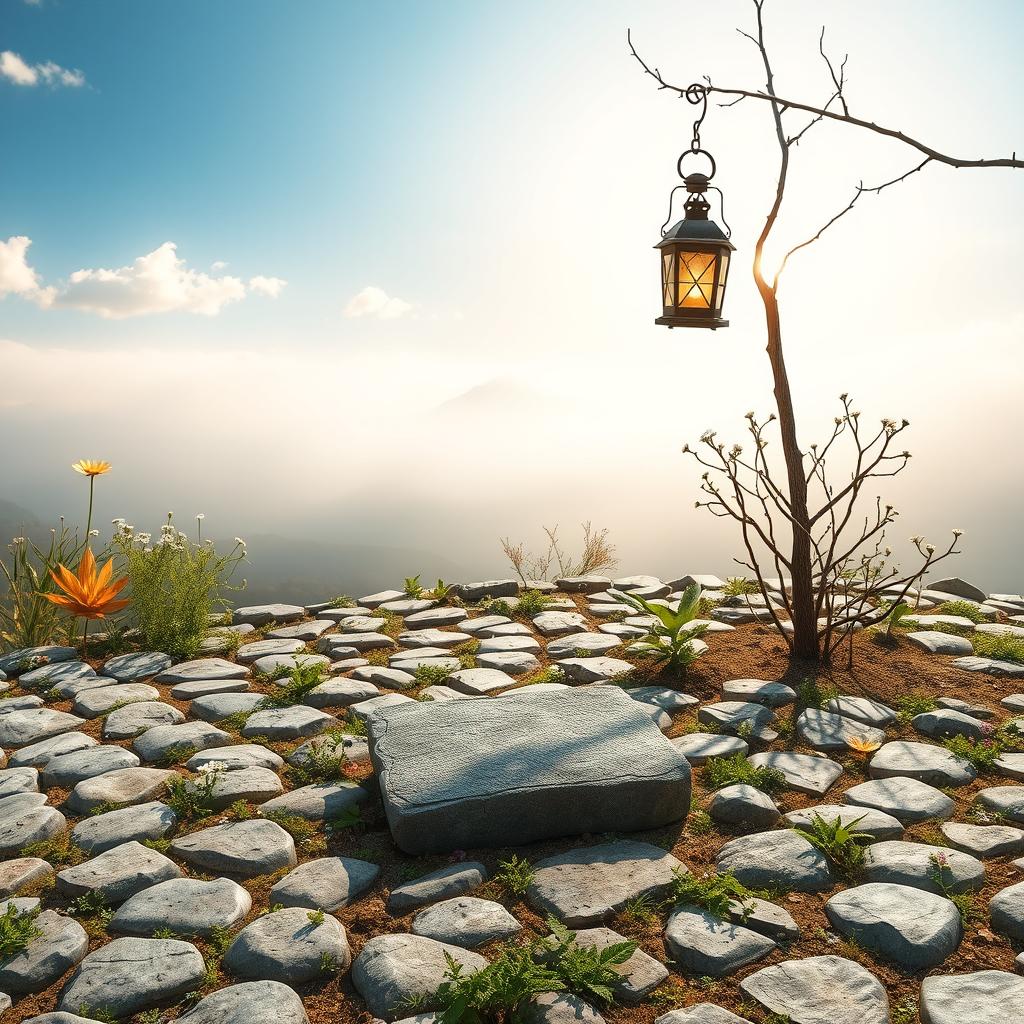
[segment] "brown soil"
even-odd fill
[[[684,681],[650,678],[697,696],[703,703],[719,699],[723,681],[745,677],[780,680],[795,686],[811,678],[844,694],[867,696],[892,705],[910,693],[931,697],[954,696],[987,706],[1004,719],[999,700],[1018,689],[1015,682],[954,669],[946,659],[925,654],[901,640],[891,649],[861,634],[854,639],[854,668],[846,669],[845,651],[832,668],[791,661],[784,641],[768,626],[751,625],[708,636],[710,651],[690,668]],[[899,1024],[917,1022],[916,1002],[923,973],[908,975],[831,933],[823,906],[832,893],[783,895],[780,901],[802,928],[802,939],[723,980],[688,977],[673,971],[668,982],[639,1007],[612,1007],[602,1012],[610,1024],[648,1024],[670,1009],[710,1001],[759,1023],[766,1016],[756,1005],[744,1000],[737,983],[749,973],[782,960],[834,953],[859,961],[880,978],[888,989],[892,1009],[903,1008]],[[410,931],[413,914],[393,919],[384,908],[389,889],[461,857],[484,862],[492,874],[513,852],[534,862],[551,854],[609,838],[605,836],[580,836],[520,848],[467,850],[454,856],[407,857],[393,847],[368,764],[351,774],[364,780],[373,797],[359,826],[326,839],[326,853],[367,859],[382,866],[378,882],[368,895],[334,915],[346,926],[354,958],[368,938],[381,933]],[[959,949],[940,966],[926,973],[954,974],[986,969],[1014,970],[1015,947],[1004,937],[989,931],[986,910],[989,899],[1002,888],[1023,878],[1007,857],[986,861],[986,881]],[[368,1024],[371,1017],[346,974],[298,988],[312,1024]],[[739,833],[715,826],[708,834],[694,835],[685,826],[632,836],[667,848],[696,874],[713,870],[718,848]],[[664,914],[653,923],[622,915],[608,923],[662,962],[670,962],[662,938]],[[851,756],[842,758],[847,770],[822,800],[787,791],[777,800],[783,811],[825,802],[840,802],[842,792],[865,779],[863,761]],[[46,991],[20,999],[0,1020],[10,1024],[53,1009],[68,974]],[[492,881],[478,894],[501,901],[530,930],[546,935],[543,919]],[[955,819],[964,821],[978,789],[1007,782],[1000,776],[982,776],[975,784],[948,792],[956,801]],[[792,742],[794,709],[779,709],[775,716],[783,725],[783,736],[771,745],[752,743],[752,749],[806,749]],[[251,920],[267,907],[269,888],[284,872],[243,882],[254,898]],[[908,827],[905,838],[942,845],[937,822]],[[695,729],[693,711],[678,715],[668,735],[675,736]],[[67,910],[67,901],[50,887],[39,892],[47,906]],[[694,769],[694,796],[703,806],[709,796],[699,767]],[[906,723],[896,723],[887,729],[887,739],[918,737]],[[222,814],[178,828],[181,835],[228,819]],[[156,684],[162,700],[188,713],[188,704],[170,699],[167,687]],[[164,1020],[177,1019],[192,1003],[166,1008]],[[100,739],[102,718],[88,723],[82,730]],[[107,940],[99,920],[90,922],[98,931],[91,948]],[[300,863],[325,854],[320,850],[299,850]],[[271,745],[284,756],[302,741]],[[201,994],[232,983],[223,975]],[[68,794],[51,790],[51,803],[60,803]],[[49,705],[70,712],[71,701]],[[211,947],[199,939],[196,943],[207,956]],[[282,776],[286,789],[293,788],[285,772]]]

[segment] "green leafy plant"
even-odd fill
[[[5,960],[23,951],[33,939],[42,936],[43,932],[35,923],[39,913],[39,908],[20,912],[13,903],[8,903],[6,910],[0,917],[0,960]]]
[[[966,926],[975,912],[974,898],[968,893],[959,893],[954,891],[955,879],[949,865],[948,855],[943,852],[929,854],[929,877],[944,897],[952,902],[959,912],[962,922]]]
[[[286,675],[274,681],[272,691],[260,702],[259,709],[288,707],[303,702],[310,692],[323,682],[327,674],[325,663],[316,661],[297,655],[295,666],[288,671]]]
[[[914,611],[913,607],[905,601],[886,602],[882,607],[886,613],[886,617],[882,620],[885,624],[885,629],[881,632],[881,623],[877,626],[878,634],[891,641],[894,637],[894,630],[903,626],[903,620]]]
[[[686,823],[686,828],[689,833],[693,835],[704,835],[708,834],[714,830],[714,825],[713,821],[708,813],[702,809],[690,810]]]
[[[224,770],[222,766],[218,765],[200,772],[195,779],[187,779],[177,775],[168,776],[166,802],[174,812],[180,822],[198,820],[209,816],[214,812],[216,786]]]
[[[936,610],[941,613],[966,618],[976,624],[987,622],[991,619],[974,603],[966,600],[946,601]]]
[[[749,785],[769,794],[780,793],[788,787],[786,776],[781,770],[772,767],[752,765],[744,754],[739,753],[730,756],[711,758],[703,766],[703,780],[710,789],[720,789],[726,786],[737,784]]]
[[[943,740],[943,745],[956,756],[968,761],[981,773],[991,773],[995,771],[995,763],[1004,752],[1008,749],[1009,745],[998,731],[993,730],[991,735],[978,739],[969,738],[964,736],[954,736]]]
[[[869,833],[857,832],[854,828],[863,820],[864,814],[846,823],[838,814],[834,819],[828,820],[813,812],[810,821],[810,828],[793,827],[793,831],[805,839],[821,852],[843,875],[850,877],[860,869],[864,862],[864,844],[873,838]]]
[[[321,909],[316,909],[307,913],[308,919],[314,928],[323,924],[326,918],[325,912]]]
[[[421,665],[416,668],[414,674],[417,685],[443,685],[452,673],[452,669],[444,665]]]
[[[577,944],[574,934],[550,917],[547,922],[553,936],[520,945],[506,943],[488,966],[468,973],[462,965],[446,953],[447,967],[445,978],[435,996],[440,1007],[439,1024],[498,1024],[514,1020],[519,1009],[532,996],[546,992],[569,991],[594,1004],[607,1005],[613,1002],[613,984],[620,979],[614,968],[627,961],[637,949],[636,943],[628,941],[613,944],[603,949]]]
[[[298,845],[305,851],[310,853],[326,851],[326,843],[324,837],[320,835],[314,823],[297,815],[289,814],[285,811],[267,811],[262,815],[267,819],[274,822],[290,834]]]
[[[419,598],[424,594],[424,589],[420,582],[420,573],[415,576],[405,578],[403,587],[403,591],[406,596],[413,599]]]
[[[996,634],[975,632],[971,634],[971,640],[976,655],[1002,661],[1024,663],[1024,637],[1015,636],[1006,634]]]
[[[754,894],[730,873],[710,873],[703,876],[695,875],[677,867],[673,872],[673,879],[667,902],[676,905],[692,905],[704,910],[723,920],[728,919],[733,902],[741,903],[751,900]]]
[[[544,611],[551,602],[550,598],[535,589],[529,589],[520,593],[515,604],[511,609],[512,617],[522,620],[529,620]]]
[[[927,695],[916,693],[899,695],[895,702],[899,718],[904,723],[908,722],[914,717],[919,714],[935,710],[937,705],[934,699]]]
[[[508,893],[521,898],[525,895],[534,878],[535,873],[529,861],[513,854],[508,860],[500,862],[494,878]]]
[[[806,677],[797,683],[797,706],[803,708],[824,708],[830,700],[838,696],[838,691],[832,684],[822,684],[816,677]]]
[[[357,607],[354,599],[348,595],[342,594],[331,599],[328,603],[328,607],[332,609]]]
[[[238,538],[228,554],[218,554],[211,542],[191,539],[176,528],[169,513],[167,521],[161,528],[159,538],[155,540],[147,533],[137,533],[122,520],[116,521],[113,542],[121,572],[129,578],[131,601],[129,619],[139,631],[143,649],[158,650],[177,657],[192,657],[206,635],[211,612],[228,607],[225,592],[242,589],[231,582],[245,556],[245,544]]]
[[[305,750],[300,760],[296,760],[287,767],[288,775],[298,785],[308,785],[316,783],[331,782],[345,777],[344,734],[340,731],[333,731],[317,737]]]
[[[88,854],[71,841],[71,829],[56,834],[48,839],[29,844],[22,848],[21,852],[22,856],[35,857],[45,860],[55,867],[74,866],[81,863],[88,858]]]
[[[756,580],[748,579],[744,577],[728,577],[722,589],[722,593],[727,597],[740,597],[760,593],[760,587]]]
[[[675,609],[626,593],[614,592],[614,597],[621,603],[642,614],[653,616],[657,619],[649,634],[630,648],[638,654],[680,674],[700,656],[701,651],[694,643],[707,629],[707,623],[692,624],[699,614],[701,590],[695,583],[684,591]]]
[[[436,583],[429,591],[427,591],[422,595],[445,604],[457,605],[462,603],[455,593],[455,585],[446,583],[443,579],[439,578]]]

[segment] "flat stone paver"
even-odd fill
[[[788,961],[761,969],[740,981],[740,991],[772,1012],[788,1019],[793,1024],[890,1024],[889,1004],[885,989],[876,977],[863,967],[853,961],[836,956],[820,956]]]
[[[368,791],[355,782],[313,784],[292,790],[263,804],[261,811],[264,815],[279,813],[301,817],[310,821],[327,821],[344,816],[354,808],[366,802],[369,797]]]
[[[806,840],[794,832],[787,830],[749,834],[729,841],[719,850],[716,862],[719,873],[730,872],[748,888],[763,888],[775,885],[797,892],[820,892],[831,888],[834,881],[826,858]]]
[[[182,877],[169,879],[139,891],[124,902],[111,919],[108,929],[112,934],[150,936],[157,930],[164,928],[183,936],[208,936],[219,928],[231,928],[247,916],[253,904],[248,892],[235,882],[225,878],[206,880]]]
[[[0,985],[3,991],[19,995],[44,990],[59,979],[64,973],[84,958],[89,949],[89,937],[84,928],[72,918],[51,910],[45,910],[35,918],[34,925],[42,934],[31,939],[25,949],[0,961]]]
[[[776,948],[776,943],[771,939],[745,927],[721,919],[707,911],[693,906],[682,906],[675,909],[667,920],[665,931],[666,949],[684,972],[699,976],[724,977],[755,961],[762,959]]]
[[[843,766],[828,758],[785,751],[766,751],[749,756],[749,763],[757,767],[764,767],[777,769],[785,775],[788,786],[793,790],[815,796],[823,796],[843,773]]]
[[[891,815],[907,825],[935,818],[943,819],[951,817],[955,809],[955,801],[934,787],[912,778],[904,777],[894,777],[866,782],[852,787],[843,794],[843,801],[854,806],[873,808]]]
[[[466,861],[462,863],[444,867],[391,889],[387,902],[388,913],[399,916],[433,903],[458,896],[471,891],[484,883],[487,878],[487,869],[482,863]]]
[[[181,711],[170,705],[157,701],[147,701],[133,703],[110,712],[104,720],[103,729],[103,739],[121,740],[133,738],[148,729],[163,725],[172,725],[184,722],[185,716]]]
[[[912,741],[894,741],[885,744],[874,754],[870,762],[869,771],[873,778],[905,777],[918,780],[936,787],[960,786],[969,784],[977,778],[977,771],[970,762],[958,757],[945,748],[936,745]]]
[[[179,663],[160,673],[156,678],[156,683],[175,684],[201,680],[244,679],[249,675],[246,666],[236,664],[225,659],[215,657],[198,659]]]
[[[112,657],[103,664],[103,674],[111,677],[123,683],[132,683],[155,676],[171,667],[173,660],[167,655],[160,652],[135,652]]]
[[[412,933],[471,949],[492,941],[510,938],[523,929],[521,923],[499,903],[470,896],[459,896],[435,904],[417,914],[412,923]]]
[[[695,732],[671,740],[674,746],[681,751],[692,764],[700,765],[713,758],[733,756],[737,754],[746,754],[749,748],[747,743],[742,738],[721,734]]]
[[[0,716],[0,746],[7,748],[24,746],[76,729],[85,724],[85,720],[81,717],[43,707],[16,710]]]
[[[534,866],[534,876],[527,891],[526,900],[539,914],[553,914],[570,928],[580,928],[601,923],[625,906],[630,900],[641,896],[658,894],[672,882],[673,870],[686,870],[682,863],[661,848],[630,840],[619,841],[576,849],[537,862]]]
[[[445,701],[413,704],[381,710],[369,720],[370,749],[392,834],[398,846],[410,853],[447,851],[458,848],[520,844],[566,834],[655,828],[684,818],[689,806],[690,770],[685,758],[666,740],[640,705],[617,688],[539,693],[528,701]]]
[[[1024,978],[1010,973],[996,970],[985,970],[967,974],[935,975],[924,979],[921,986],[920,1009],[923,1024],[1006,1024],[1010,1010],[1024,1004]]]
[[[810,830],[815,814],[831,825],[839,818],[843,825],[853,827],[855,831],[870,835],[873,840],[898,839],[904,835],[904,826],[896,817],[876,809],[845,804],[831,804],[814,806],[789,812],[783,816],[790,825]]]
[[[317,909],[333,912],[346,906],[363,895],[373,885],[380,873],[379,866],[364,860],[346,857],[328,857],[307,862],[291,871],[274,885],[270,894],[270,903],[290,907]]]
[[[178,1024],[310,1024],[300,996],[290,987],[278,982],[265,980],[235,984],[216,991],[200,1000],[191,1011],[178,1018]]]
[[[177,817],[169,806],[159,801],[144,803],[111,810],[104,813],[85,817],[74,826],[71,837],[74,844],[92,855],[99,854],[130,841],[159,840],[177,824]]]
[[[112,848],[78,865],[66,868],[56,874],[57,890],[73,898],[97,892],[108,906],[117,906],[136,893],[160,882],[179,877],[182,871],[172,860],[157,851],[132,840]]]
[[[73,1013],[84,1007],[101,1008],[118,1019],[126,1018],[160,1002],[171,1002],[201,987],[205,972],[203,957],[193,944],[179,940],[144,938],[118,938],[94,950],[79,964],[61,993],[57,1008]]]
[[[868,881],[893,883],[942,894],[943,888],[936,880],[936,875],[940,877],[950,891],[957,892],[980,889],[984,885],[985,871],[983,864],[972,856],[961,851],[921,843],[892,840],[875,843],[866,852],[862,875]]]
[[[946,960],[957,949],[963,934],[959,911],[951,901],[941,896],[903,885],[872,882],[842,891],[829,899],[824,908],[829,921],[838,932],[867,949],[907,970],[916,971],[934,967]]]
[[[272,821],[255,819],[213,826],[179,838],[172,842],[170,852],[190,865],[203,871],[213,871],[236,877],[248,878],[295,866],[297,859],[294,841],[289,833]]]

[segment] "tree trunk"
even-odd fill
[[[757,273],[755,279],[765,307],[768,342],[766,348],[772,367],[782,442],[788,476],[790,509],[793,520],[791,563],[791,610],[793,627],[792,652],[797,657],[818,660],[820,656],[812,574],[810,532],[807,502],[807,487],[801,450],[798,443],[790,387],[783,354],[778,304],[775,290]]]

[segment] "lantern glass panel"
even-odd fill
[[[723,302],[729,262],[729,253],[723,252],[720,257],[720,268],[718,285],[715,303],[715,307],[716,313],[720,312]]]
[[[678,261],[678,307],[707,309],[711,308],[715,277],[716,263],[716,253],[680,251]]]
[[[663,302],[664,308],[673,308],[675,303],[674,289],[673,255],[670,251],[663,254],[663,285],[664,291]]]

